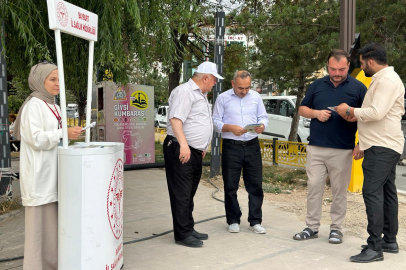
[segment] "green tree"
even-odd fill
[[[406,79],[406,8],[405,10],[406,0],[374,0],[370,1],[362,0],[356,0],[356,32],[361,32],[361,46],[370,41],[381,43],[387,48],[388,64],[394,66],[396,71],[405,83]]]
[[[281,90],[292,89],[297,95],[296,108],[288,141],[297,141],[297,130],[299,118],[298,109],[305,93],[306,86],[315,79],[313,74],[325,66],[327,55],[331,49],[339,47],[339,1],[331,0],[322,1],[302,0],[274,0],[271,5],[263,5],[263,1],[251,1],[255,8],[248,6],[235,19],[244,30],[256,36],[255,44],[258,50],[253,56],[252,60],[256,77],[270,80],[278,84]]]
[[[197,11],[195,3],[185,0],[170,1],[166,0],[151,0],[147,1],[139,0],[132,1],[112,0],[71,0],[69,2],[97,14],[99,18],[98,40],[95,44],[94,63],[98,70],[112,70],[115,82],[128,83],[128,72],[136,60],[143,67],[147,67],[152,58],[147,57],[157,57],[166,67],[173,67],[172,63],[178,61],[177,44],[171,41],[176,35],[171,38],[171,32],[185,34],[186,21],[191,22],[193,26],[188,28],[196,28],[194,16]],[[0,1],[0,17],[5,23],[5,36],[2,41],[6,48],[4,52],[7,58],[7,72],[21,83],[20,88],[28,89],[27,79],[30,67],[39,61],[44,59],[56,61],[54,34],[48,25],[48,15],[46,1],[24,0]],[[88,42],[73,36],[62,34],[62,42],[66,89],[72,92],[76,97],[76,101],[82,116],[86,98],[88,54]],[[173,23],[173,18],[177,19],[178,25]]]

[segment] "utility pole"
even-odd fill
[[[217,66],[219,76],[223,76],[224,48],[225,22],[225,12],[221,11],[216,13],[215,20],[215,50],[214,61]],[[220,152],[221,134],[215,131],[213,131],[212,145],[211,154],[210,177],[220,174]],[[213,107],[218,96],[221,92],[223,84],[221,80],[217,79],[217,83],[214,90],[213,95]]]
[[[356,19],[355,15],[356,5],[356,0],[340,0],[340,49],[350,52],[352,44],[355,38],[355,31]]]
[[[11,183],[10,181],[11,177],[11,168],[10,145],[9,137],[8,100],[7,77],[5,51],[3,47],[3,41],[5,44],[5,31],[4,22],[2,19],[0,22],[0,61],[0,196],[6,194],[7,190]]]

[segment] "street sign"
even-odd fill
[[[59,30],[62,32],[82,38],[90,41],[97,41],[98,17],[99,16],[84,9],[64,1],[56,0],[48,0],[49,24],[50,29],[55,30]]]

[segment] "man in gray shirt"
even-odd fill
[[[169,98],[169,106],[167,132],[167,136],[163,145],[166,175],[173,219],[174,234],[175,242],[178,244],[190,247],[199,247],[203,246],[202,240],[209,239],[207,234],[199,233],[194,230],[194,222],[192,214],[194,206],[193,200],[201,177],[202,169],[202,162],[211,139],[213,131],[213,127],[211,115],[211,109],[207,99],[207,94],[213,87],[217,83],[217,79],[224,79],[217,72],[216,64],[209,62],[202,62],[198,67],[190,80],[174,89]]]

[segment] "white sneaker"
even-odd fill
[[[240,230],[239,225],[238,223],[232,223],[234,224],[230,224],[228,228],[228,231],[231,233],[239,233]]]
[[[265,234],[266,232],[265,228],[260,224],[255,224],[257,225],[251,226],[248,228],[258,234]]]

